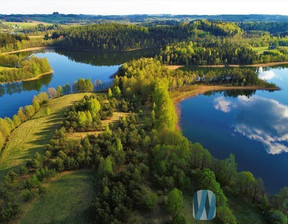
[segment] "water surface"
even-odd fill
[[[47,50],[40,52],[24,52],[18,54],[24,57],[34,54],[38,57],[47,57],[54,72],[50,75],[46,75],[37,80],[5,84],[0,85],[0,117],[4,117],[6,116],[10,117],[17,113],[19,107],[31,104],[34,95],[44,91],[51,87],[57,88],[59,85],[62,86],[68,83],[70,86],[80,78],[90,78],[93,83],[98,80],[107,85],[112,82],[111,76],[118,70],[119,66],[125,62],[145,56],[148,57],[153,57],[160,49],[146,49],[148,50],[143,50],[127,52],[99,52],[71,51],[51,50]]]
[[[272,92],[259,90],[255,91],[230,91],[212,92],[182,101],[180,105],[182,111],[180,124],[185,136],[193,142],[199,142],[206,148],[217,158],[222,159],[228,157],[230,153],[234,154],[240,171],[247,170],[252,172],[256,178],[261,177],[268,192],[275,193],[281,188],[288,185],[288,96],[288,68],[284,67],[279,67],[275,68],[270,68],[264,71],[260,68],[260,78],[276,83],[282,90]]]

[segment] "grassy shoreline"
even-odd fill
[[[0,53],[4,55],[17,53],[24,52],[35,51],[40,50],[53,49],[56,47],[46,46],[42,46],[40,47],[36,47],[26,48],[19,50],[12,51]]]
[[[64,113],[66,109],[70,107],[73,103],[78,101],[82,99],[85,95],[91,95],[88,93],[79,93],[75,94],[71,94],[60,97],[49,101],[47,105],[43,105],[38,112],[34,115],[32,119],[28,120],[23,123],[12,132],[9,138],[0,155],[0,183],[4,177],[7,173],[9,169],[19,169],[20,165],[25,165],[26,162],[34,156],[36,152],[42,153],[47,145],[54,134],[55,130],[59,128],[64,117]],[[48,105],[51,110],[51,114],[48,116],[45,115],[45,109]]]
[[[168,68],[172,70],[177,70],[175,69],[191,66],[191,67],[208,68],[241,68],[258,67],[268,67],[280,65],[284,65],[288,64],[288,61],[284,61],[280,62],[274,62],[260,63],[248,65],[239,65],[235,64],[225,65],[224,64],[218,65],[164,65]]]
[[[235,86],[215,85],[199,85],[195,85],[187,86],[180,89],[182,90],[177,90],[172,92],[171,97],[173,98],[174,102],[175,109],[177,114],[178,120],[176,127],[179,130],[181,130],[180,123],[181,109],[179,105],[181,101],[185,100],[185,99],[193,97],[212,91],[233,90],[280,90],[280,88],[278,87],[273,88],[254,86]]]
[[[0,84],[7,84],[11,83],[24,82],[30,81],[37,80],[46,75],[51,74],[55,71],[52,70],[51,71],[43,73],[31,78],[18,80],[13,81],[9,82],[0,82]]]

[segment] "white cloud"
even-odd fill
[[[214,99],[214,108],[221,111],[226,113],[230,112],[231,108],[231,101],[230,101],[223,96],[221,96]]]
[[[277,101],[257,96],[253,96],[249,98],[242,96],[237,98],[239,101],[237,105],[237,116],[235,128],[234,130],[239,133],[253,140],[260,142],[265,146],[267,153],[272,154],[278,154],[284,152],[288,152],[288,107],[282,104]]]

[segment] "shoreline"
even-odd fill
[[[0,53],[0,54],[5,55],[17,53],[24,52],[35,51],[40,50],[53,49],[56,47],[48,46],[42,46],[40,47],[36,47],[26,48],[19,50],[12,51]]]
[[[258,67],[268,67],[280,65],[284,65],[288,64],[288,61],[284,61],[282,62],[274,62],[260,63],[248,65],[239,65],[235,64],[225,65],[224,64],[218,65],[165,65],[168,69],[173,70],[177,70],[175,69],[186,67],[211,68],[241,68]]]
[[[52,70],[51,71],[43,73],[31,78],[19,80],[8,82],[0,82],[0,85],[5,84],[14,83],[21,82],[25,82],[30,81],[37,80],[46,75],[51,74],[55,71]]]
[[[181,117],[181,112],[182,112],[179,104],[186,99],[194,97],[203,94],[207,92],[214,91],[235,90],[272,90],[276,91],[281,89],[279,87],[271,88],[255,86],[235,86],[215,85],[196,85],[198,84],[184,87],[179,91],[172,91],[171,96],[174,102],[174,105],[177,116],[178,121],[177,119],[176,129],[181,131],[180,123]]]

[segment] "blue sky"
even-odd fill
[[[34,13],[44,13],[49,14],[55,11],[62,13],[90,14],[99,15],[108,15],[147,14],[207,14],[211,15],[220,14],[277,14],[288,15],[287,4],[287,0],[215,0],[0,0],[1,5],[0,10],[0,14],[10,14],[21,13],[25,14]]]

